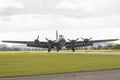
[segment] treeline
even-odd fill
[[[102,46],[101,45],[96,48],[97,47],[90,48],[93,49],[116,49],[116,50],[120,49],[120,44],[108,44],[110,45]],[[0,47],[0,51],[24,51],[22,50],[27,51],[31,51],[31,49],[23,49],[17,48],[13,47],[15,48],[11,47]],[[40,49],[33,49],[33,51],[38,51]]]
[[[14,47],[10,47],[6,46],[2,47],[4,46],[0,47],[0,51],[39,51],[40,49],[41,48],[37,48],[27,47],[21,47],[23,48],[19,47],[21,48]]]
[[[17,48],[13,48],[5,47],[0,47],[0,51],[21,51],[21,49]]]
[[[120,49],[120,44],[108,44],[110,45],[102,46],[97,46],[99,47],[95,49]]]

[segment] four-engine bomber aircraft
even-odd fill
[[[28,45],[26,46],[33,47],[48,48],[48,52],[50,52],[52,48],[56,48],[57,52],[63,48],[61,47],[65,47],[70,49],[74,52],[75,51],[75,47],[89,46],[94,44],[95,43],[104,42],[115,41],[120,39],[112,39],[98,40],[90,40],[93,38],[86,39],[82,38],[80,38],[84,40],[82,41],[78,41],[79,38],[78,38],[74,40],[67,39],[69,40],[67,41],[66,41],[63,35],[59,35],[59,39],[58,37],[58,33],[56,30],[56,40],[50,40],[46,38],[44,38],[48,41],[39,41],[39,36],[37,37],[38,38],[33,41],[13,41],[5,40],[1,42],[13,43],[26,44]]]

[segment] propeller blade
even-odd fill
[[[46,38],[44,38],[48,41],[50,41]]]
[[[89,38],[89,40],[93,39],[91,38],[93,37]]]
[[[37,37],[37,41],[39,38],[39,34]]]
[[[74,41],[76,41],[80,38],[78,38]]]
[[[85,39],[81,37],[82,41],[83,40]]]
[[[72,40],[68,39],[66,40],[70,41]]]

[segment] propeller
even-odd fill
[[[71,42],[76,42],[79,38],[75,39],[76,40],[72,39],[74,40],[66,39]]]
[[[84,39],[84,43],[88,43],[92,38],[93,37],[89,38],[81,38],[83,41]]]
[[[89,38],[80,38],[84,40],[84,44],[85,46],[83,47],[87,49],[87,45],[92,38],[93,37]]]
[[[52,44],[54,41],[48,39],[48,38],[44,38],[48,41],[48,44]]]
[[[39,44],[40,40],[39,42],[39,35],[36,37],[38,38],[33,41],[37,44]]]
[[[71,48],[74,53],[75,49],[75,45],[76,41],[80,38],[78,38],[74,40],[66,39],[71,42]]]
[[[55,42],[56,40],[53,41],[48,39],[49,38],[44,38],[49,42]]]
[[[48,39],[49,38],[45,38],[48,42],[48,52],[50,52],[53,45],[56,40],[53,41]]]
[[[59,49],[59,42],[54,42],[58,40],[58,31],[56,29],[56,40],[53,41],[48,39],[49,38],[45,38],[48,42],[48,52],[50,52],[52,47],[52,46],[56,46],[57,48],[57,52]]]

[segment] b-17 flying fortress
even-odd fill
[[[39,36],[37,37],[38,38],[33,41],[17,41],[3,40],[2,42],[12,43],[27,44],[28,47],[37,47],[44,48],[48,48],[48,52],[50,52],[52,48],[54,48],[58,51],[57,52],[63,48],[64,47],[68,49],[70,49],[74,52],[76,47],[91,46],[95,43],[103,42],[116,41],[120,39],[111,39],[97,40],[90,40],[93,38],[86,39],[82,38],[81,37],[82,41],[79,41],[79,38],[73,40],[69,39],[66,40],[63,35],[59,35],[59,38],[58,35],[58,31],[56,31],[56,40],[48,40],[50,39],[46,38],[45,37],[46,41],[41,41],[39,40]]]

